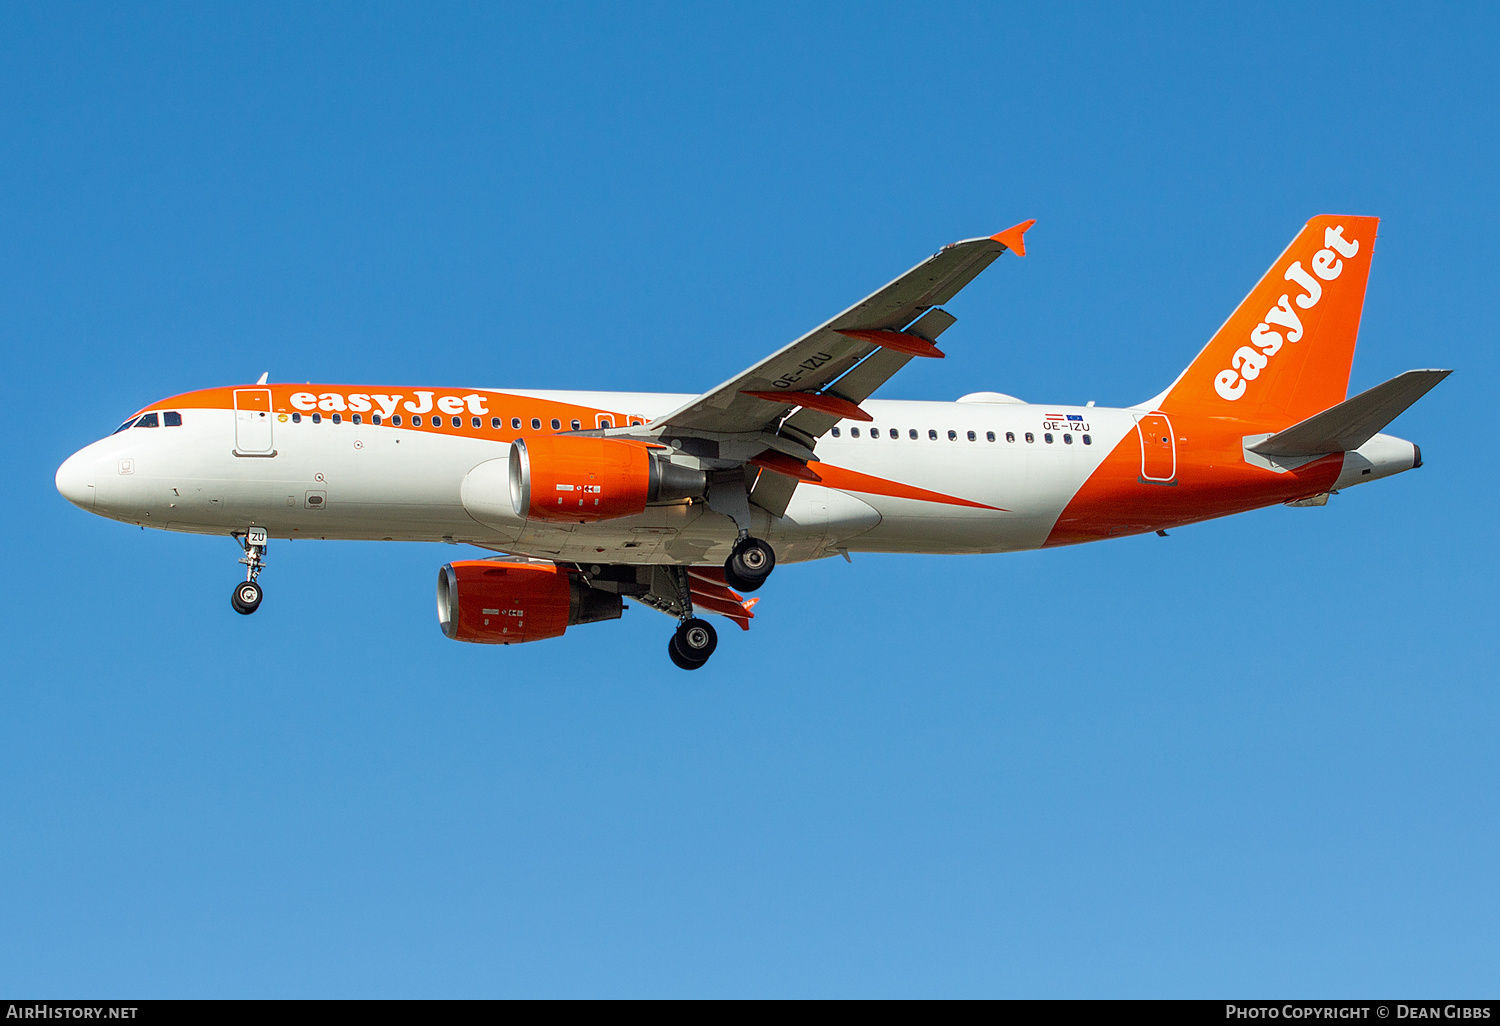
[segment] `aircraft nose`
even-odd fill
[[[55,480],[57,489],[66,499],[84,509],[92,510],[95,499],[95,490],[94,457],[85,451],[81,451],[69,457],[57,470]]]

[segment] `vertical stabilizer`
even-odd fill
[[[1321,216],[1312,218],[1157,405],[1162,412],[1224,417],[1286,427],[1345,400],[1376,234],[1377,217]]]

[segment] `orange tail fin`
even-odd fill
[[[1311,220],[1158,403],[1162,412],[1227,417],[1284,428],[1345,400],[1379,218],[1320,216]]]

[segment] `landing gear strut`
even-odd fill
[[[775,555],[770,545],[763,541],[746,535],[737,541],[724,567],[727,584],[736,590],[748,592],[758,590],[765,582],[775,567]]]
[[[257,578],[266,565],[267,531],[263,528],[251,528],[242,534],[237,532],[233,535],[245,551],[245,556],[238,561],[247,567],[246,580],[235,587],[231,597],[232,609],[243,615],[253,614],[262,602],[263,592]]]
[[[669,641],[668,652],[673,663],[684,670],[694,670],[703,666],[715,650],[717,643],[717,636],[714,627],[703,619],[694,617],[683,620]]]

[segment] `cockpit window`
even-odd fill
[[[118,433],[127,429],[133,426],[137,418],[132,417],[120,425],[113,433]]]
[[[169,427],[182,426],[182,417],[179,411],[168,411],[163,414],[163,425]]]
[[[159,418],[157,413],[148,413],[140,417],[135,423],[135,428],[157,428],[159,425]]]

